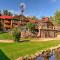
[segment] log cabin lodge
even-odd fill
[[[52,38],[57,37],[57,35],[59,31],[60,30],[55,29],[55,28],[54,24],[50,21],[48,17],[43,18],[40,20],[36,20],[28,19],[27,17],[20,15],[16,16],[0,16],[0,31],[8,31],[17,26],[24,25],[28,22],[36,23],[38,26],[36,29],[37,35],[37,37],[44,38]],[[22,21],[22,22],[21,23],[21,21]]]

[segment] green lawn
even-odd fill
[[[43,42],[28,42],[14,43],[0,43],[0,60],[10,60],[8,59],[13,60],[14,60],[21,56],[30,55],[36,53],[36,52],[50,47],[55,46],[59,44],[60,44],[60,41],[58,40],[54,41],[49,41],[45,42],[47,41]]]
[[[27,42],[13,43],[0,43],[0,60],[14,60],[21,56],[30,55],[36,53],[38,51],[40,51],[47,48],[58,45],[59,43],[60,45],[60,41],[58,40],[54,41],[49,41],[45,42],[47,41],[43,42]],[[8,33],[0,33],[0,39],[4,40],[8,40],[13,39],[12,35]],[[28,38],[28,40],[32,40],[34,39]]]
[[[2,32],[1,34],[0,32],[0,41],[1,39],[3,40],[10,39],[8,40],[13,39],[13,36],[10,34],[12,33],[6,33]]]

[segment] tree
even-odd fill
[[[50,16],[49,19],[52,23],[53,21],[53,24],[57,23],[55,21],[55,17],[54,16]]]
[[[8,15],[10,16],[14,15],[10,12],[8,12]]]
[[[19,42],[21,37],[21,32],[19,27],[15,27],[12,31],[14,40],[15,42]]]
[[[33,20],[37,20],[39,19],[35,16],[30,16],[26,17],[29,18]]]
[[[3,14],[6,15],[8,15],[8,10],[3,10]]]
[[[5,15],[12,16],[13,15],[10,11],[6,10],[3,10],[3,14]]]
[[[60,11],[58,10],[55,12],[54,19],[55,17],[54,21],[58,24],[60,24]]]
[[[34,23],[28,22],[26,25],[26,26],[28,30],[28,31],[33,32],[34,32],[34,31],[36,24]]]
[[[0,11],[0,17],[2,14],[0,9]]]

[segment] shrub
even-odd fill
[[[13,29],[13,37],[15,42],[19,42],[21,37],[21,32],[19,28],[17,27]]]

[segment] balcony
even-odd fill
[[[6,24],[10,24],[12,22],[10,21],[5,21]]]
[[[5,28],[11,28],[11,25],[5,25]]]
[[[18,23],[17,22],[13,22],[13,24],[17,25]]]

